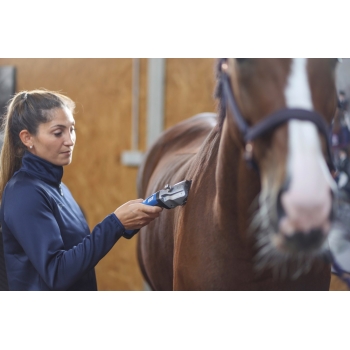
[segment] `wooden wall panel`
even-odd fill
[[[106,216],[126,201],[137,198],[136,189],[137,168],[123,166],[120,162],[120,153],[131,148],[132,59],[4,59],[0,58],[0,65],[13,65],[17,67],[17,90],[29,90],[37,88],[43,88],[60,91],[73,99],[76,103],[77,140],[72,164],[66,167],[63,179],[86,214],[91,229]],[[213,59],[167,59],[166,67],[165,128],[197,113],[215,110],[213,99]],[[96,267],[99,290],[143,290],[143,283],[136,259],[136,239],[129,240],[121,239]],[[147,59],[141,59],[140,94],[140,148],[145,151],[146,133],[147,69]]]
[[[198,113],[207,112],[215,112],[216,108],[216,104],[214,99],[215,77],[214,73],[215,63],[215,59],[172,59],[168,58],[166,62],[166,77],[165,100],[165,120],[164,127],[166,129],[180,121],[188,118]]]

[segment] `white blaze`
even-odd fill
[[[331,194],[331,188],[334,188],[335,184],[328,170],[321,148],[321,144],[317,128],[311,121],[290,120],[288,124],[288,135],[289,143],[288,166],[287,172],[290,179],[290,184],[288,190],[283,194],[281,199],[286,215],[281,224],[281,230],[288,235],[296,231],[300,231],[307,232],[314,228],[323,228],[326,232],[328,224],[332,201]],[[285,95],[287,108],[299,108],[313,110],[313,106],[311,96],[306,67],[307,59],[293,59],[292,64],[291,71],[285,91]]]
[[[308,80],[307,71],[307,59],[303,58],[296,58],[292,59],[291,70],[287,83],[286,87],[285,92],[286,103],[288,108],[300,108],[304,109],[313,110],[313,106],[311,96]]]

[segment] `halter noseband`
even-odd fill
[[[292,119],[312,121],[316,126],[326,139],[328,160],[328,166],[331,172],[336,170],[332,160],[330,141],[330,133],[326,123],[321,115],[315,111],[311,111],[302,109],[292,109],[288,108],[280,110],[267,116],[262,120],[253,126],[249,126],[245,119],[241,114],[237,104],[231,87],[230,78],[226,71],[228,67],[227,63],[224,61],[221,65],[221,82],[223,90],[224,106],[227,112],[228,106],[230,109],[232,114],[243,137],[247,153],[246,160],[256,168],[257,166],[252,157],[252,147],[251,142],[284,123]]]

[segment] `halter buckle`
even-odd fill
[[[223,64],[222,62],[221,69],[222,71],[226,73],[227,73],[228,67],[228,65],[225,61]]]
[[[250,142],[248,142],[245,147],[244,155],[244,159],[247,161],[251,161],[253,158],[253,144]]]

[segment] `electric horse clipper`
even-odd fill
[[[150,196],[145,199],[142,203],[147,205],[154,206],[158,206],[167,209],[172,209],[178,206],[182,206],[186,204],[189,191],[191,186],[192,180],[184,180],[172,186],[168,184],[163,189],[158,191],[154,193]],[[140,230],[138,229],[134,230],[125,230],[124,237],[126,238],[130,238]]]

